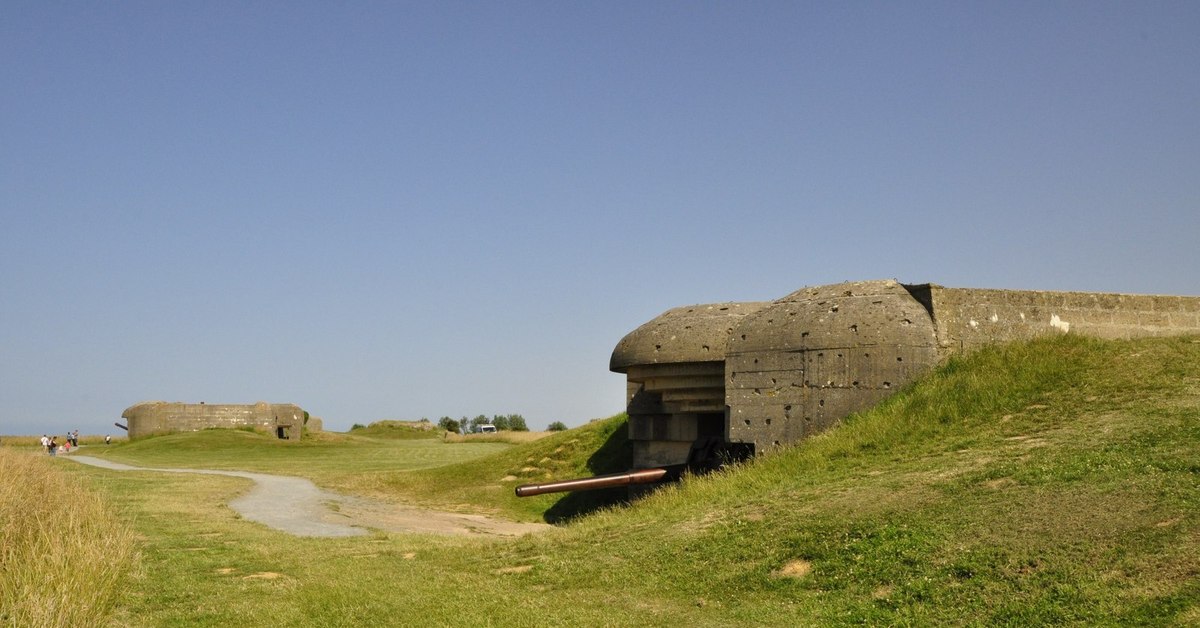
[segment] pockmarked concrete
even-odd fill
[[[1107,339],[1119,339],[1200,334],[1200,297],[949,288],[933,284],[903,284],[892,279],[806,287],[771,302],[722,302],[673,308],[627,334],[611,353],[610,370],[626,375],[629,436],[633,468],[650,468],[695,462],[692,456],[706,454],[715,465],[725,458],[741,458],[768,452],[823,432],[853,413],[873,407],[953,356],[965,355],[985,347],[1049,335],[1078,334]]]
[[[70,459],[86,464],[117,471],[139,471],[220,475],[245,478],[256,483],[249,492],[231,501],[228,505],[244,518],[293,535],[308,537],[344,537],[368,534],[370,529],[391,531],[457,535],[519,536],[526,533],[542,531],[553,527],[546,524],[524,523],[497,520],[484,516],[444,512],[374,501],[324,490],[304,478],[237,471],[174,468],[153,468],[137,467],[89,456],[71,455]]]

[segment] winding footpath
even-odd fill
[[[255,484],[249,492],[231,501],[228,505],[244,518],[293,535],[308,537],[341,537],[365,535],[372,529],[391,531],[457,535],[519,536],[526,533],[542,531],[553,527],[546,524],[509,522],[478,515],[452,513],[374,501],[324,490],[304,478],[237,471],[173,468],[153,468],[137,467],[94,457],[73,454],[66,457],[78,462],[110,470],[224,475],[252,480]]]

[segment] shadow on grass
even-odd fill
[[[567,493],[544,513],[544,521],[553,524],[564,523],[578,517],[586,515],[606,507],[629,502],[627,486],[614,488]],[[593,476],[621,472],[630,470],[632,462],[632,447],[628,437],[627,423],[622,423],[587,461],[587,467]]]

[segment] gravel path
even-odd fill
[[[244,518],[297,536],[316,537],[339,537],[363,535],[374,529],[401,532],[416,532],[457,535],[486,535],[515,536],[552,528],[548,524],[520,523],[493,519],[485,516],[451,513],[373,501],[323,490],[305,478],[236,471],[171,468],[143,468],[82,455],[70,455],[69,458],[78,462],[116,471],[142,471],[222,475],[251,479],[255,484],[249,492],[231,501],[228,505]]]

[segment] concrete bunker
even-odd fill
[[[951,356],[991,344],[1028,339],[1045,334],[1076,333],[1104,338],[1119,338],[1200,333],[1200,297],[945,288],[935,284],[902,284],[891,279],[807,287],[771,302],[721,303],[672,308],[626,335],[613,350],[609,369],[626,375],[629,430],[635,469],[695,463],[698,450],[736,456],[753,455],[821,432],[849,414],[869,408]]]
[[[136,404],[126,409],[121,416],[127,420],[127,428],[130,438],[152,435],[217,428],[251,428],[268,432],[283,440],[297,441],[301,438],[307,413],[297,405],[288,403],[274,404],[260,401],[254,404],[216,404],[151,401]]]

